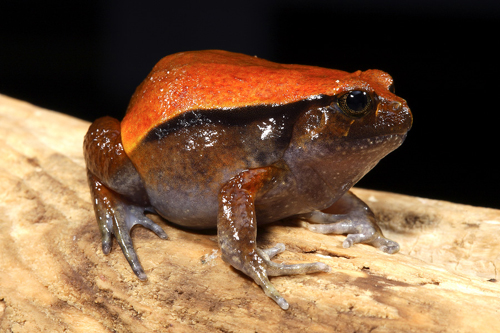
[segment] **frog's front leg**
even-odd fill
[[[372,245],[377,248],[386,253],[392,254],[398,252],[400,248],[397,242],[385,238],[380,228],[376,223],[375,216],[368,206],[351,192],[347,192],[332,206],[324,211],[314,211],[310,213],[298,215],[298,217],[307,221],[303,223],[308,229],[314,232],[326,234],[349,234],[343,243],[343,248],[348,248],[357,243],[366,243]],[[338,214],[333,213],[338,212]]]
[[[112,117],[104,117],[95,121],[90,127],[86,135],[84,143],[84,154],[86,162],[88,180],[97,221],[102,237],[102,249],[105,254],[109,254],[111,250],[112,239],[114,235],[134,273],[142,280],[146,280],[146,276],[134,248],[130,234],[131,229],[136,225],[141,225],[151,230],[161,238],[166,239],[168,237],[161,227],[144,215],[147,210],[151,209],[142,181],[135,168],[123,149],[121,141],[120,122]]]
[[[289,265],[272,262],[270,258],[286,249],[282,243],[270,249],[264,250],[260,249],[256,246],[257,226],[254,203],[258,191],[267,184],[272,184],[279,175],[279,169],[274,166],[243,171],[223,186],[219,195],[218,232],[218,238],[223,260],[252,278],[264,291],[272,299],[284,310],[288,309],[289,305],[270,282],[267,276],[275,276],[310,273],[322,271],[327,273],[331,268],[321,262]]]

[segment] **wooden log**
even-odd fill
[[[89,123],[0,95],[0,272],[0,332],[297,332],[306,330],[315,332],[497,332],[500,315],[499,254],[500,211],[387,193],[357,189],[356,194],[369,203],[379,218],[386,235],[400,243],[401,251],[394,255],[387,255],[367,245],[356,245],[348,250],[341,247],[344,236],[322,235],[309,232],[292,220],[259,228],[259,243],[264,247],[284,242],[287,251],[277,256],[277,261],[298,262],[322,261],[333,267],[330,273],[271,278],[274,285],[290,303],[290,310],[283,311],[261,291],[257,285],[221,260],[214,230],[202,233],[180,229],[152,215],[171,238],[163,241],[144,228],[134,228],[133,235],[136,249],[149,279],[143,283],[135,277],[115,242],[112,254],[105,256],[100,249],[101,242],[90,199],[82,151],[82,142]]]

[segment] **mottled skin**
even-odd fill
[[[282,244],[263,251],[256,246],[257,225],[296,216],[312,231],[323,233],[348,234],[343,246],[349,247],[356,243],[369,243],[387,253],[399,251],[399,244],[384,237],[370,209],[348,190],[384,157],[402,143],[412,123],[412,117],[406,101],[394,95],[392,78],[386,73],[376,70],[351,73],[315,67],[277,64],[254,57],[220,51],[201,51],[175,54],[162,59],[135,92],[123,122],[107,117],[96,120],[91,126],[85,138],[84,149],[89,179],[96,215],[103,239],[103,250],[107,255],[111,251],[112,235],[116,238],[132,268],[140,279],[146,278],[133,247],[129,232],[135,224],[141,224],[166,240],[167,236],[160,227],[145,216],[145,212],[153,212],[176,224],[193,228],[217,227],[219,243],[225,261],[254,279],[273,300],[285,310],[289,306],[268,280],[268,276],[330,271],[327,265],[320,263],[290,265],[274,263],[269,259],[285,249]]]

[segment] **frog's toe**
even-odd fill
[[[102,250],[105,255],[107,255],[111,252],[112,246],[112,238],[110,237],[104,238],[103,236],[102,241]]]
[[[257,251],[260,255],[265,263],[267,275],[270,276],[278,276],[289,275],[304,274],[320,272],[330,272],[330,267],[324,263],[318,262],[311,263],[293,264],[289,264],[277,263],[270,260],[271,258],[268,254],[269,250],[277,249],[275,248],[279,247],[282,251],[274,253],[274,255],[284,251],[284,245],[280,243],[276,246],[270,249],[265,250],[257,249]]]
[[[144,208],[136,206],[129,206],[126,219],[127,219],[127,224],[131,230],[134,225],[141,225],[146,228],[152,231],[159,237],[163,239],[168,239],[168,236],[160,226],[151,220],[151,219],[144,215]]]
[[[260,277],[260,279],[254,279],[256,283],[260,285],[263,290],[265,294],[278,304],[283,310],[287,310],[289,308],[289,304],[286,300],[286,299],[282,297],[275,287],[272,285],[267,276],[266,277],[265,275]]]
[[[285,245],[282,243],[277,243],[275,246],[267,249],[261,249],[262,252],[266,254],[269,259],[273,258],[276,255],[285,251]]]
[[[392,254],[399,252],[400,247],[398,243],[394,241],[388,239],[379,233],[374,235],[356,234],[349,234],[346,238],[343,243],[343,248],[349,248],[357,243],[364,243],[372,245],[380,250],[385,253]]]
[[[121,247],[122,251],[133,271],[140,280],[146,280],[147,277],[135,251],[130,234],[130,230],[127,228],[120,227],[120,223],[116,223],[114,226],[114,233],[118,243]]]
[[[272,291],[270,291],[268,287],[263,287],[265,294],[278,304],[283,310],[288,310],[289,306],[289,304],[286,300],[286,299],[282,297],[274,287],[270,284],[269,286],[272,287]]]
[[[400,247],[398,243],[389,239],[386,238],[381,235],[379,235],[370,243],[374,246],[385,253],[392,254],[397,253],[400,249]]]
[[[343,248],[349,248],[353,246],[355,244],[365,242],[369,239],[366,235],[362,234],[349,234],[344,241],[342,245],[343,245]]]
[[[114,214],[107,214],[107,211],[102,210],[97,212],[96,216],[97,216],[99,228],[101,233],[102,243],[102,250],[105,255],[108,255],[111,251],[112,247],[113,227],[113,220]]]
[[[270,276],[278,276],[289,275],[306,274],[320,272],[328,272],[332,269],[329,266],[321,262],[308,263],[296,264],[285,264],[272,262],[268,262],[268,266],[266,270],[269,277]]]

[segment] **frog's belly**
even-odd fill
[[[213,228],[217,226],[217,220],[219,205],[219,195],[221,187],[232,177],[224,176],[225,181],[205,184],[189,182],[179,184],[172,180],[154,190],[148,189],[150,201],[157,213],[169,221],[182,226],[197,229]],[[319,179],[308,179],[307,189],[291,181],[284,181],[280,185],[275,187],[262,196],[256,199],[254,203],[257,222],[260,225],[280,220],[291,216],[329,207],[342,193],[338,190],[338,196],[332,196],[329,192],[329,187]]]
[[[215,191],[211,192],[206,190],[197,192],[191,192],[173,191],[171,190],[163,195],[154,193],[148,193],[152,204],[157,213],[170,222],[186,227],[196,229],[203,229],[212,228],[217,226],[217,218],[219,205],[218,196],[219,191]],[[283,192],[282,194],[273,198],[263,198],[255,203],[257,223],[260,225],[276,221],[287,217],[306,212],[307,208],[300,209],[300,198]]]
[[[167,191],[155,192],[148,191],[151,203],[157,213],[169,221],[182,226],[198,229],[202,229],[216,227],[217,223],[218,205],[216,192],[211,194],[209,191],[181,191],[169,189],[164,189]]]
[[[192,155],[176,159],[159,157],[158,163],[148,165],[148,169],[143,169],[146,176],[144,180],[150,201],[157,213],[169,221],[182,226],[199,229],[216,227],[219,205],[219,194],[223,186],[231,179],[250,167],[236,161],[224,165],[216,164],[215,160],[224,160],[206,156],[204,160],[196,159]],[[262,196],[255,199],[255,207],[257,223],[263,224],[272,222],[298,214],[310,212],[314,210],[326,208],[342,195],[341,187],[347,190],[346,186],[336,186],[332,195],[332,185],[326,183],[309,168],[293,173],[287,172],[279,182]]]

